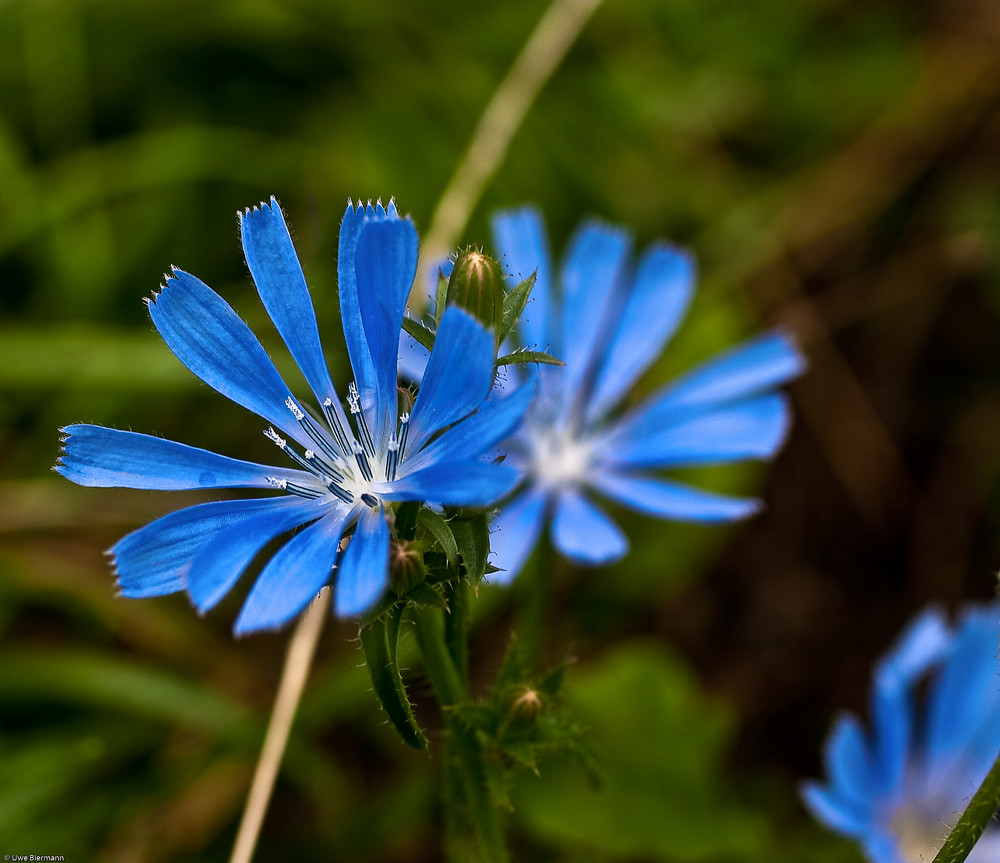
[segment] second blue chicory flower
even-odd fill
[[[411,220],[399,216],[394,206],[348,206],[341,226],[338,269],[342,323],[354,376],[344,404],[331,379],[321,346],[313,304],[279,205],[274,200],[240,216],[245,258],[264,305],[317,399],[312,407],[292,395],[254,334],[222,298],[194,276],[175,269],[149,304],[150,318],[169,347],[188,368],[214,389],[268,421],[264,431],[295,467],[268,467],[151,436],[90,425],[67,425],[58,472],[80,485],[148,489],[246,488],[276,491],[275,496],[208,503],[176,511],[123,538],[111,550],[122,595],[135,598],[187,591],[199,611],[210,609],[233,587],[244,570],[271,541],[296,530],[264,566],[251,589],[234,627],[237,634],[279,627],[301,611],[325,584],[333,581],[336,613],[354,616],[374,606],[387,585],[391,519],[386,505],[411,500],[458,506],[488,506],[514,487],[516,471],[489,458],[490,449],[520,420],[531,394],[527,388],[499,401],[486,402],[493,380],[493,336],[459,308],[446,311],[422,384],[411,411],[400,411],[397,394],[397,345],[404,308],[416,269],[418,238]]]
[[[503,569],[492,579],[507,582],[516,575],[550,519],[553,545],[566,557],[584,564],[603,564],[623,557],[629,545],[623,531],[594,500],[595,495],[661,518],[689,521],[726,521],[744,517],[758,510],[758,501],[713,494],[658,475],[662,469],[772,457],[784,439],[789,422],[788,401],[775,388],[802,373],[804,361],[789,337],[779,332],[752,340],[692,371],[624,414],[617,410],[638,378],[655,360],[682,320],[694,289],[694,265],[688,254],[661,242],[644,251],[633,271],[630,265],[630,237],[624,230],[594,222],[585,223],[573,238],[557,278],[541,218],[533,208],[501,213],[494,219],[494,244],[514,282],[536,273],[532,299],[521,321],[521,345],[546,350],[565,362],[565,368],[539,367],[539,393],[519,431],[505,442],[508,460],[523,477],[523,489],[498,512],[492,543],[495,565]]]

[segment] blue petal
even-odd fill
[[[622,275],[630,245],[629,235],[622,230],[596,222],[587,222],[578,230],[571,241],[561,273],[561,288],[562,333],[556,354],[565,364],[561,377],[562,409],[567,411],[575,401],[581,386],[593,372],[604,324],[614,311],[613,292]]]
[[[871,767],[869,759],[869,749],[865,734],[856,717],[852,715],[844,715],[838,720],[830,734],[824,747],[824,761],[828,775],[833,786],[844,799],[854,801],[860,810],[870,806],[873,788]]]
[[[431,435],[472,412],[487,397],[493,378],[494,341],[492,336],[472,317],[456,306],[446,309],[410,418],[407,449],[415,453]]]
[[[858,806],[856,802],[845,799],[835,792],[814,782],[804,782],[799,789],[804,802],[816,818],[834,831],[853,838],[858,838],[866,834],[871,828],[871,812]]]
[[[515,469],[505,464],[471,461],[434,464],[400,478],[393,482],[373,484],[373,491],[384,499],[392,501],[422,500],[442,505],[461,506],[489,506],[510,492],[519,480],[521,474]]]
[[[489,582],[506,585],[513,581],[536,544],[544,522],[544,511],[547,495],[538,489],[529,489],[506,504],[492,521],[491,546],[492,564],[502,570],[489,575]]]
[[[397,371],[399,376],[413,383],[419,384],[423,377],[430,354],[428,350],[417,342],[404,331],[400,332],[397,360]]]
[[[360,615],[371,608],[381,596],[388,583],[389,530],[381,510],[364,507],[359,516],[356,530],[346,550],[342,555],[338,567],[334,592],[334,612],[338,617]]]
[[[190,565],[201,550],[223,530],[261,515],[283,510],[289,506],[288,497],[263,499],[214,502],[181,509],[160,518],[122,538],[109,550],[122,595],[132,598],[166,595],[186,588]]]
[[[194,605],[202,614],[213,607],[233,588],[242,573],[267,543],[284,533],[327,514],[330,505],[322,500],[304,500],[300,498],[285,498],[273,503],[279,503],[261,514],[224,528],[206,544],[191,565],[187,580],[187,590]]]
[[[622,557],[628,549],[628,542],[621,530],[602,510],[575,491],[564,491],[559,496],[552,525],[552,535],[554,544],[561,553],[577,562],[589,564],[601,564],[611,562]]]
[[[951,637],[940,609],[931,608],[918,617],[897,640],[891,652],[882,659],[875,670],[872,692],[873,733],[872,756],[872,793],[886,795],[902,787],[908,762],[913,758],[910,749],[915,722],[914,711],[914,689],[918,681],[932,668],[939,663],[950,648]]]
[[[760,502],[756,500],[730,497],[707,492],[671,481],[640,476],[633,476],[607,471],[596,471],[591,480],[594,486],[609,497],[629,507],[648,514],[675,520],[703,522],[724,522],[748,517],[760,509]]]
[[[254,334],[223,299],[197,278],[175,269],[159,293],[147,305],[153,323],[172,352],[197,376],[228,398],[263,417],[305,446],[309,446],[309,440],[285,403],[291,394]]]
[[[621,399],[639,376],[646,370],[676,330],[687,309],[694,286],[694,262],[687,253],[666,245],[656,245],[645,253],[639,263],[637,274],[621,318],[611,342],[604,353],[587,409],[588,422],[601,416]]]
[[[926,745],[931,776],[927,780],[962,786],[960,790],[963,796],[979,784],[1000,746],[1000,686],[997,667],[997,645],[1000,626],[997,619],[999,609],[994,605],[967,610],[954,638],[951,652],[938,678],[933,684],[929,694],[927,740]]]
[[[272,196],[270,203],[239,214],[242,240],[246,260],[264,306],[320,403],[327,398],[340,402],[331,380],[320,341],[316,318],[308,288],[279,204]]]
[[[234,626],[234,634],[241,635],[256,631],[277,629],[303,610],[325,584],[329,582],[337,554],[340,537],[345,524],[342,510],[337,510],[296,534],[280,549],[264,568],[250,591]]]
[[[800,375],[805,369],[804,359],[789,336],[779,333],[773,333],[746,342],[729,352],[705,363],[662,389],[630,416],[628,421],[635,434],[647,434],[694,412],[714,408],[766,392]]]
[[[375,374],[362,320],[355,269],[355,257],[358,240],[364,227],[374,219],[399,219],[395,207],[391,202],[387,212],[379,203],[377,209],[369,203],[367,207],[360,205],[356,207],[349,201],[340,229],[338,259],[338,282],[342,323],[349,356],[359,392],[366,407],[373,404],[375,395]]]
[[[356,242],[354,265],[360,315],[372,363],[377,403],[375,439],[377,443],[384,442],[396,417],[397,359],[400,327],[407,299],[416,272],[418,239],[415,227],[409,219],[373,220],[363,227]]]
[[[64,435],[63,452],[54,470],[70,480],[84,486],[167,490],[236,487],[272,488],[267,476],[299,482],[310,479],[311,475],[301,471],[271,467],[234,459],[205,450],[147,435],[90,425],[70,425],[61,430]]]
[[[914,715],[913,694],[908,681],[904,679],[891,668],[879,669],[876,677],[873,692],[872,717],[873,734],[871,791],[874,796],[887,796],[902,787],[909,757],[915,719]]]
[[[609,462],[631,466],[668,466],[705,464],[771,456],[784,440],[791,419],[787,399],[781,394],[770,394],[729,406],[643,434],[636,434],[632,425],[627,422],[594,443],[594,451]]]
[[[521,386],[511,394],[503,398],[494,398],[481,404],[476,412],[451,428],[412,458],[404,461],[404,469],[406,473],[418,470],[430,465],[450,461],[469,461],[485,453],[498,442],[508,436],[520,423],[537,389],[533,381]]]
[[[493,243],[509,276],[508,284],[514,286],[535,273],[536,278],[528,304],[520,320],[520,330],[523,344],[528,347],[554,350],[555,328],[551,323],[553,298],[551,258],[544,226],[539,212],[531,207],[496,213],[492,219]]]

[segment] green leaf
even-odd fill
[[[532,274],[505,294],[503,304],[502,322],[497,337],[498,342],[502,342],[515,327],[526,305],[536,279],[536,274]]]
[[[390,722],[406,744],[425,752],[430,746],[413,713],[398,666],[397,649],[400,625],[405,604],[397,603],[386,613],[362,627],[360,637],[366,663],[375,693]]]
[[[489,518],[484,512],[471,516],[457,517],[450,522],[451,531],[456,539],[459,552],[462,558],[466,574],[473,586],[478,586],[486,572],[488,555],[490,551],[489,530]]]
[[[419,511],[416,519],[417,525],[425,530],[441,548],[445,553],[449,566],[454,566],[458,565],[459,549],[455,537],[449,524],[444,518],[437,513],[423,506]]]
[[[433,349],[436,336],[429,328],[422,324],[409,318],[404,316],[402,320],[402,326],[403,330],[429,351]]]
[[[545,352],[524,349],[520,349],[511,353],[498,358],[495,362],[495,367],[499,367],[504,365],[517,364],[539,363],[551,365],[561,366],[565,365],[562,361]]]
[[[131,661],[88,652],[8,651],[0,660],[0,701],[7,704],[16,699],[36,699],[94,706],[168,723],[175,723],[218,732],[231,727],[246,716],[243,708],[209,688],[200,686],[185,678]]]

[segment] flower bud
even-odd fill
[[[533,720],[539,713],[543,706],[541,696],[537,690],[528,686],[524,686],[513,702],[511,710],[511,714],[514,718],[524,720]]]
[[[427,572],[423,562],[421,550],[414,544],[403,540],[394,540],[391,545],[390,554],[390,586],[397,595],[403,596],[419,584],[425,580]]]
[[[481,251],[470,249],[458,254],[447,288],[446,304],[459,306],[469,312],[487,328],[497,333],[503,320],[504,280],[502,270],[498,261]]]

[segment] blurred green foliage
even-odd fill
[[[688,321],[635,397],[759,327],[783,324],[801,334],[813,372],[793,388],[801,421],[787,452],[767,476],[756,466],[698,472],[708,486],[734,492],[762,488],[770,513],[746,525],[709,529],[627,518],[633,553],[612,569],[555,572],[549,641],[554,663],[575,653],[566,692],[606,757],[604,790],[559,761],[524,776],[507,819],[519,861],[857,861],[857,851],[814,828],[795,800],[795,778],[817,772],[820,740],[836,706],[862,708],[869,663],[919,603],[988,593],[1000,553],[997,251],[1000,246],[1000,10],[988,1],[607,0],[538,99],[461,240],[487,243],[490,210],[532,200],[544,209],[557,250],[584,214],[630,225],[640,246],[660,236],[694,247],[703,286]],[[202,276],[246,317],[292,382],[299,380],[256,298],[240,254],[234,211],[276,194],[286,209],[313,292],[336,381],[346,377],[334,289],[337,229],[347,196],[395,198],[423,230],[488,98],[546,7],[542,4],[296,0],[129,2],[124,0],[7,0],[0,16],[0,851],[103,861],[226,860],[280,669],[285,636],[230,639],[238,596],[201,620],[182,598],[118,600],[101,549],[156,516],[201,497],[75,488],[50,474],[61,426],[78,420],[156,433],[245,458],[270,458],[256,421],[197,382],[158,341],[141,306],[172,262]],[[439,860],[438,764],[400,744],[377,711],[349,621],[328,627],[272,804],[258,860]],[[525,578],[507,595],[485,586],[476,605],[475,676],[483,687],[502,657],[516,606],[531,588]],[[402,642],[411,690],[424,723],[436,727],[411,641]]]

